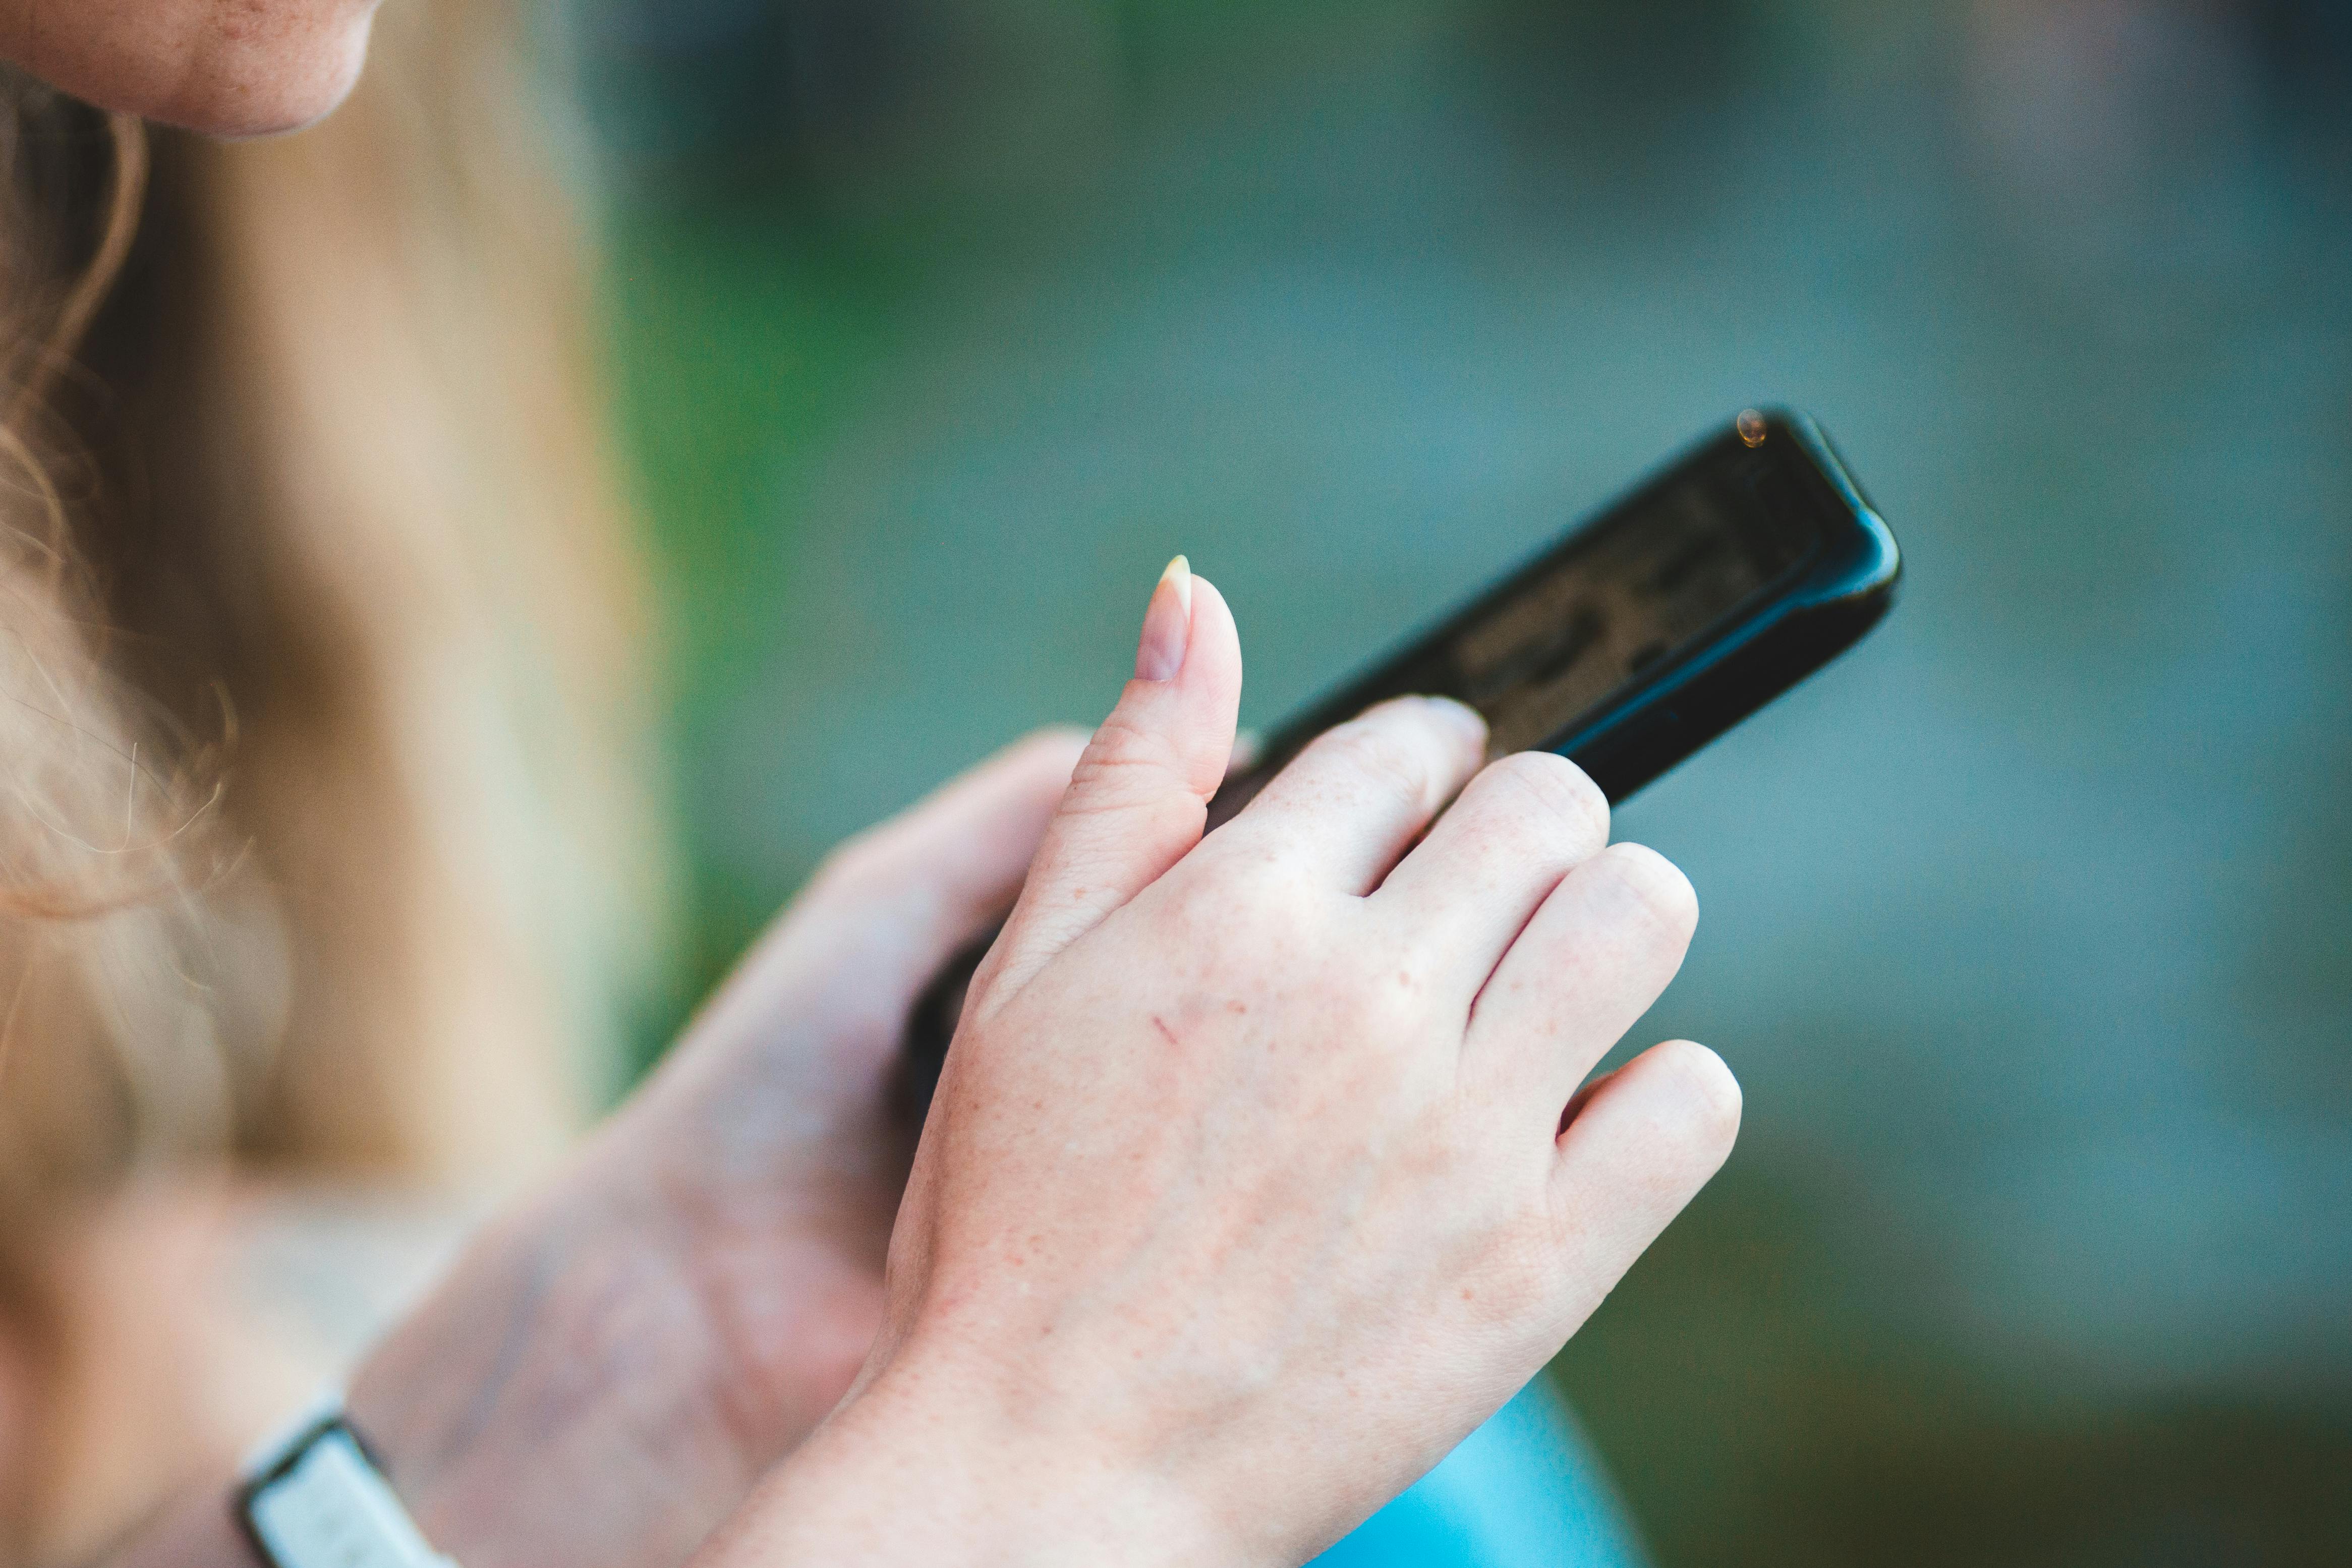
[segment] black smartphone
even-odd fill
[[[1402,649],[1270,734],[1255,763],[1227,779],[1209,807],[1212,830],[1234,815],[1314,737],[1387,697],[1411,694],[1452,696],[1479,710],[1490,725],[1489,757],[1545,749],[1574,759],[1616,804],[1851,647],[1888,612],[1900,574],[1899,548],[1814,423],[1798,413],[1748,410]],[[970,980],[995,932],[959,952],[918,999],[909,1019],[894,1098],[908,1125],[919,1127],[944,1062]]]

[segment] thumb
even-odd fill
[[[974,986],[974,997],[984,1010],[1017,991],[1045,964],[1160,876],[1197,843],[1204,831],[1207,803],[1222,782],[1234,750],[1242,674],[1237,631],[1221,594],[1179,555],[1166,569],[1147,607],[1133,678],[1087,747],[1043,841],[1022,895]]]

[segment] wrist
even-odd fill
[[[586,1567],[678,1560],[758,1475],[728,1427],[710,1336],[675,1266],[634,1215],[572,1186],[479,1238],[442,1286],[369,1356],[352,1382],[346,1408],[394,1490],[433,1547],[472,1568],[560,1561]]]
[[[1045,1429],[970,1398],[971,1382],[949,1368],[918,1368],[902,1358],[853,1396],[762,1488],[761,1493],[696,1564],[699,1568],[783,1562],[855,1561],[872,1568],[1022,1568],[1117,1563],[1124,1568],[1255,1563],[1256,1557],[1171,1466],[1117,1455],[1102,1444]]]

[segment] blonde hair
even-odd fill
[[[586,976],[643,972],[659,942],[628,952],[630,917],[655,906],[642,774],[647,702],[634,659],[644,640],[636,573],[598,432],[576,227],[533,150],[544,144],[498,6],[445,0],[385,15],[375,64],[352,103],[310,133],[229,146],[173,136],[157,147],[158,241],[173,266],[152,287],[187,291],[153,312],[176,342],[139,344],[152,379],[128,413],[136,449],[174,474],[138,548],[170,579],[121,613],[168,648],[205,647],[238,712],[238,752],[227,804],[289,910],[295,989],[269,1117],[246,1133],[254,1152],[455,1173],[525,1167],[552,1146],[596,1084],[563,1082],[580,1056],[564,1042],[613,1030],[565,1000],[598,990]]]
[[[427,0],[381,17],[375,63],[351,103],[319,129],[278,141],[225,145],[105,119],[17,76],[0,90],[0,1312],[37,1301],[43,1228],[141,1167],[218,1157],[274,1168],[477,1182],[511,1179],[544,1160],[609,1084],[625,1006],[657,981],[667,950],[639,571],[602,441],[577,225],[556,183],[506,5]]]
[[[129,1164],[135,1151],[207,1145],[224,1134],[221,1058],[189,964],[194,934],[187,874],[200,862],[214,799],[194,797],[189,779],[201,748],[156,744],[168,723],[142,721],[142,704],[110,666],[95,591],[71,523],[94,478],[60,411],[58,392],[74,380],[74,356],[126,254],[144,186],[144,143],[135,123],[93,121],[76,138],[77,110],[34,84],[16,82],[19,110],[5,123],[9,245],[0,264],[8,331],[0,350],[0,728],[6,786],[0,805],[0,1207],[12,1255],[37,1226],[47,1195],[84,1189]],[[98,199],[69,200],[78,183]]]

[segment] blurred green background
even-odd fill
[[[828,846],[1035,723],[1096,717],[1115,694],[1150,582],[1180,549],[1233,600],[1251,665],[1245,720],[1271,721],[1743,404],[1780,400],[1819,415],[1906,544],[1911,576],[1895,618],[1861,650],[1626,807],[1619,823],[1689,870],[1707,912],[1685,976],[1635,1039],[1687,1033],[1721,1050],[1748,1093],[1738,1154],[1556,1365],[1661,1564],[2332,1564],[2352,1560],[2352,8],[2328,0],[2004,0],[1878,7],[1849,0],[574,0],[570,26],[611,178],[607,277],[614,355],[669,602],[680,777],[693,848],[696,986],[716,975]]]

